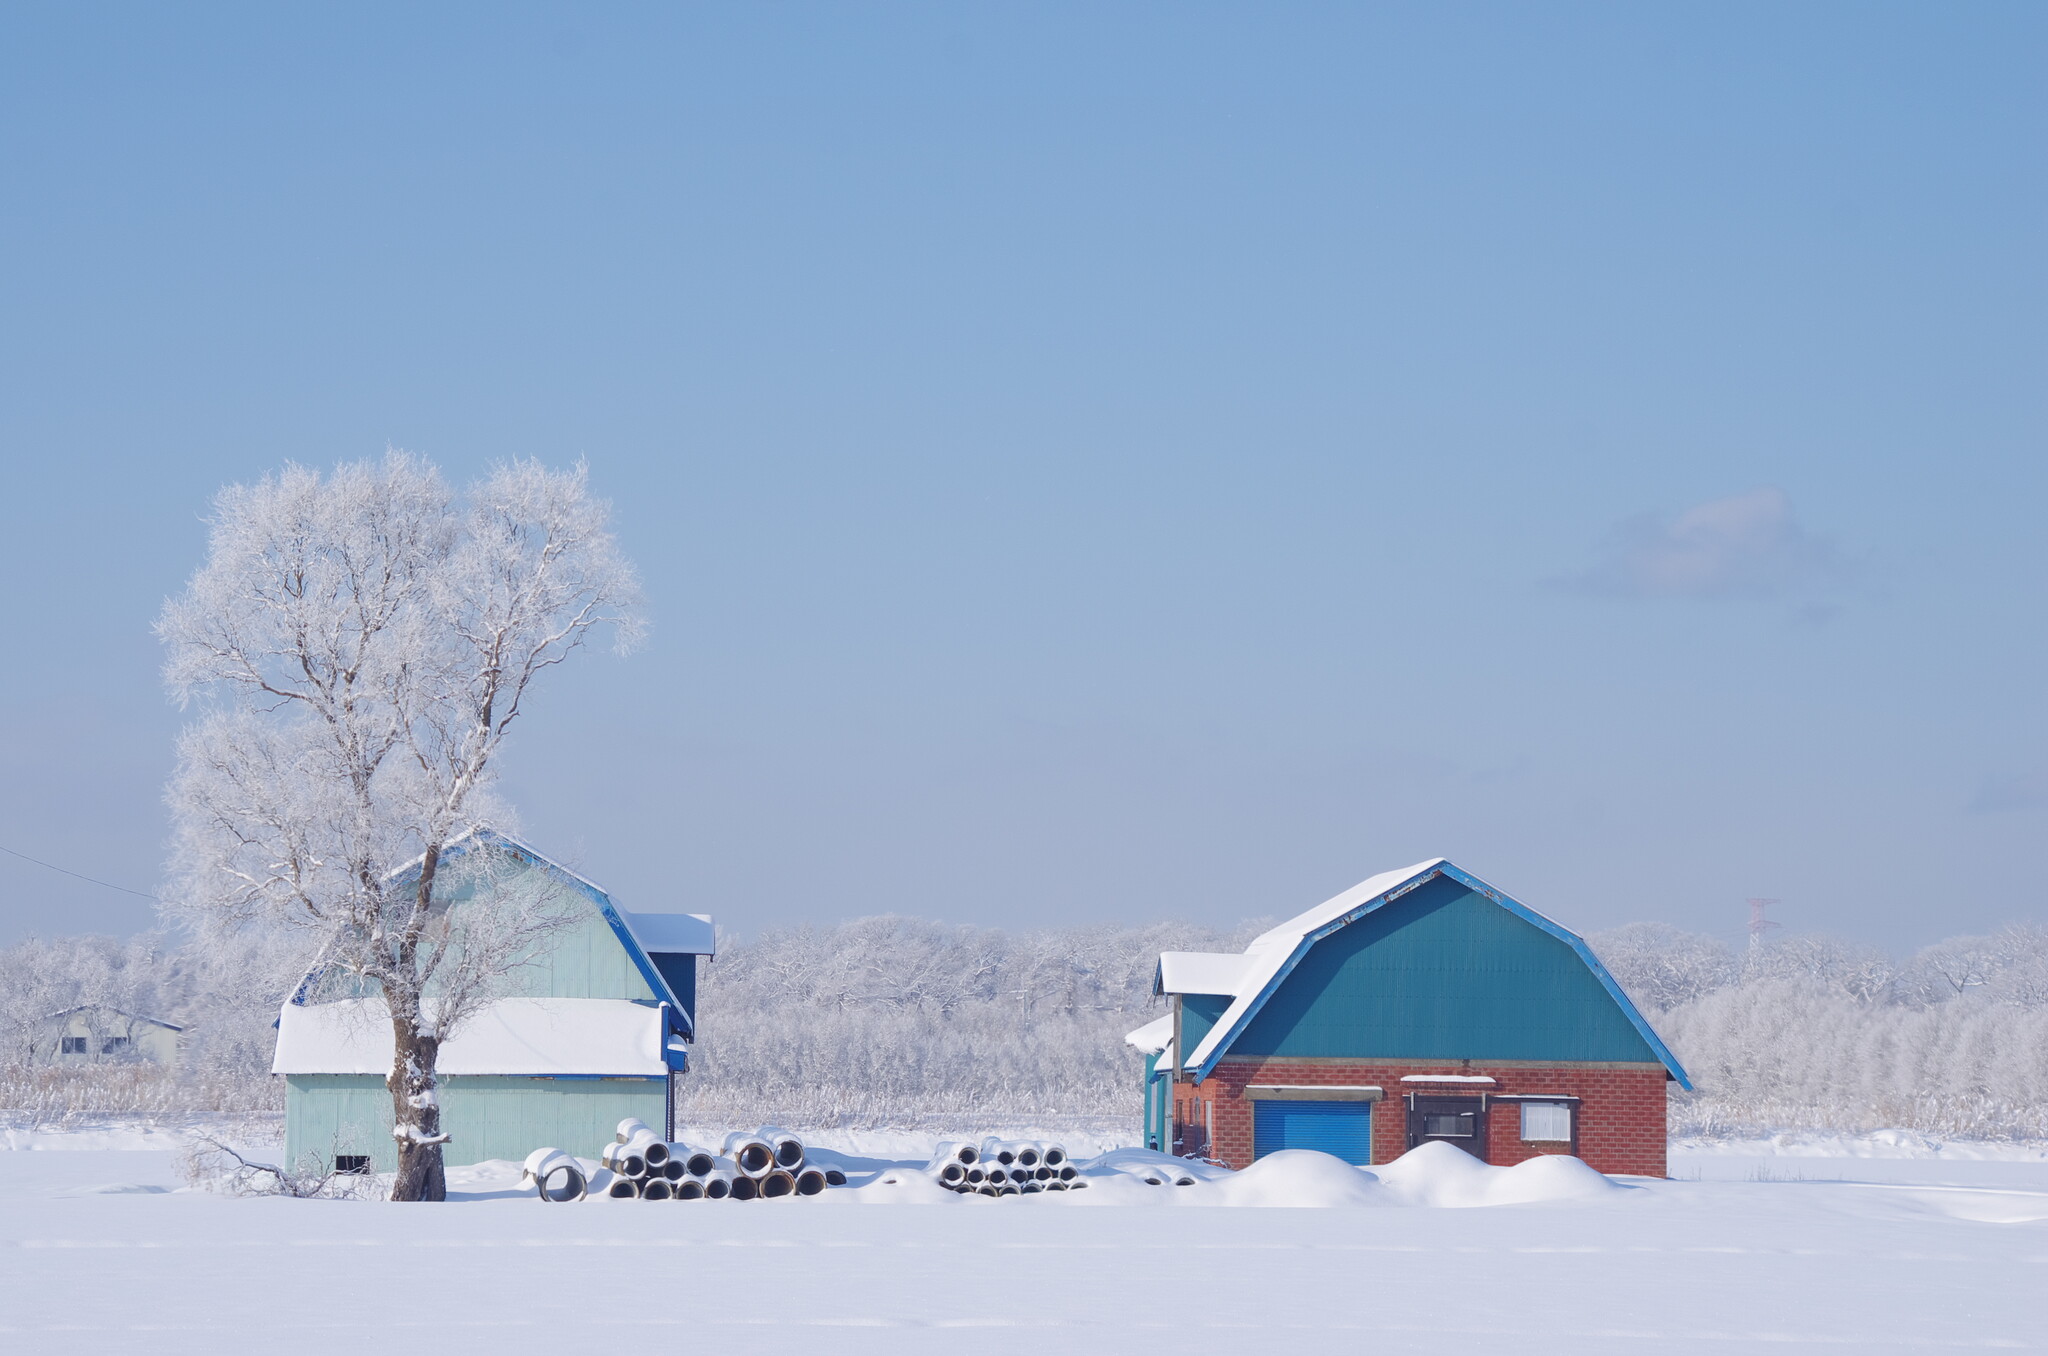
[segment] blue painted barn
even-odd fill
[[[670,1127],[673,1083],[685,1070],[696,1027],[698,959],[716,951],[712,921],[707,916],[660,910],[628,911],[589,881],[508,835],[483,830],[459,843],[450,854],[490,853],[493,887],[543,890],[567,912],[565,923],[512,979],[508,990],[444,1042],[438,1058],[450,1163],[522,1158],[548,1144],[595,1158],[619,1121],[633,1115],[656,1127]],[[316,967],[281,1010],[273,1072],[286,1080],[286,1162],[394,1169],[391,1100],[384,1081],[393,1060],[392,1032],[380,996],[362,991],[343,975]],[[477,872],[450,873],[449,909],[461,909]]]
[[[1243,1166],[1278,1148],[1316,1147],[1360,1164],[1388,1161],[1423,1141],[1444,1140],[1496,1165],[1546,1153],[1574,1153],[1604,1172],[1665,1175],[1667,1084],[1691,1087],[1684,1069],[1578,935],[1442,858],[1376,876],[1259,936],[1240,954],[1162,953],[1154,990],[1169,999],[1169,1015],[1131,1034],[1129,1042],[1146,1054],[1145,1139],[1154,1148]]]

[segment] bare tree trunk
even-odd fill
[[[395,972],[407,981],[404,995],[392,994],[389,981],[384,985],[394,1025],[394,1067],[387,1081],[393,1097],[397,1160],[392,1201],[445,1201],[445,1171],[438,1091],[437,1061],[440,1032],[430,1037],[421,1034],[420,991],[417,985],[419,936],[430,910],[441,850],[433,843],[422,856],[410,922],[399,940]]]
[[[390,1200],[442,1202],[446,1197],[445,1167],[436,1068],[439,1039],[419,1036],[417,1020],[394,1014],[395,1061],[387,1082],[393,1097],[395,1135],[397,1143],[397,1172]]]

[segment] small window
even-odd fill
[[[62,1036],[60,1043],[60,1053],[64,1055],[84,1055],[88,1053],[88,1038],[84,1036]]]
[[[1572,1137],[1572,1109],[1567,1103],[1527,1102],[1521,1106],[1522,1136],[1523,1141],[1571,1142]]]
[[[108,1037],[103,1040],[101,1054],[116,1054],[125,1051],[129,1045],[129,1037]]]
[[[334,1171],[338,1174],[360,1175],[370,1173],[370,1159],[368,1155],[337,1154],[334,1161]]]
[[[1451,1114],[1425,1113],[1423,1117],[1423,1135],[1431,1137],[1473,1137],[1475,1128],[1476,1116],[1472,1113],[1455,1113]]]

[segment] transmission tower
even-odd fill
[[[1768,907],[1780,904],[1780,900],[1773,898],[1752,898],[1747,899],[1750,913],[1748,928],[1748,944],[1752,952],[1760,948],[1768,931],[1781,928],[1781,924],[1767,918],[1765,912]]]

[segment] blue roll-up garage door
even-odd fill
[[[1371,1164],[1370,1102],[1266,1101],[1254,1103],[1254,1158],[1284,1149],[1312,1149],[1328,1153],[1359,1166]]]

